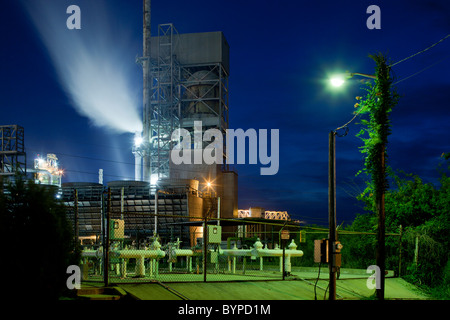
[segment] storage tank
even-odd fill
[[[191,118],[200,118],[209,114],[213,116],[219,115],[219,96],[218,77],[214,72],[206,70],[200,70],[191,75],[186,82],[186,90],[183,99],[182,113],[184,117]]]

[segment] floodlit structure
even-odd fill
[[[61,179],[63,171],[60,167],[59,169],[58,159],[55,154],[47,154],[46,158],[41,157],[38,155],[34,162],[34,178],[36,183],[40,184],[53,185],[61,187]]]
[[[217,129],[225,135],[229,120],[228,111],[229,46],[222,32],[214,32],[179,34],[172,23],[158,25],[157,35],[151,36],[151,0],[144,0],[143,25],[143,55],[136,60],[143,68],[143,133],[136,133],[133,149],[135,160],[135,180],[150,183],[153,192],[172,183],[179,184],[179,180],[199,180],[199,191],[208,193],[211,199],[205,202],[205,206],[217,208],[205,211],[214,216],[219,210],[223,217],[237,217],[237,173],[229,170],[226,160],[226,145],[223,146],[222,163],[212,164],[200,163],[202,164],[175,164],[171,161],[170,152],[181,138],[172,136],[175,130],[181,128],[188,130],[194,138],[194,122],[200,121],[202,133],[211,128]],[[192,144],[193,149],[204,149],[209,142],[203,142],[199,144]]]
[[[275,220],[291,220],[289,214],[285,211],[267,211],[263,208],[259,207],[251,207],[251,208],[247,210],[241,209],[238,210],[238,217],[241,218],[259,218]]]

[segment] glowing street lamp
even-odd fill
[[[330,82],[333,87],[338,87],[342,86],[345,82],[345,81],[342,77],[338,76],[333,76],[335,77],[330,78]]]
[[[345,72],[347,73],[335,75],[330,78],[330,82],[333,87],[340,87],[344,84],[346,80],[351,78],[356,75],[359,76],[367,78],[376,79],[376,76],[368,74],[360,73],[353,73]]]
[[[348,123],[334,130],[329,133],[329,173],[328,177],[329,189],[328,195],[329,213],[329,229],[328,252],[329,274],[329,300],[336,300],[336,276],[337,268],[340,267],[340,252],[342,245],[337,241],[336,228],[336,165],[335,144],[335,140],[338,130],[342,128],[347,128]],[[346,72],[345,74],[337,75],[330,78],[330,82],[333,87],[341,87],[345,82],[345,80],[349,79],[356,75],[363,77],[374,79],[377,79],[376,76],[360,73],[352,73]]]

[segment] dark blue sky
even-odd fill
[[[272,1],[152,0],[152,34],[160,23],[174,23],[179,33],[223,31],[230,46],[231,71],[229,80],[230,96],[230,128],[280,129],[280,170],[275,176],[259,176],[259,165],[235,165],[239,175],[239,207],[261,206],[269,210],[287,210],[294,218],[321,224],[327,224],[328,133],[351,119],[356,96],[364,94],[358,81],[348,82],[343,90],[331,91],[326,82],[330,73],[347,71],[373,74],[375,65],[368,55],[380,52],[386,54],[393,63],[431,46],[450,33],[450,1],[436,1]],[[36,154],[56,153],[65,172],[62,182],[79,181],[98,181],[98,168],[104,169],[104,180],[133,179],[132,134],[116,132],[96,125],[74,107],[34,24],[19,1],[7,0],[2,2],[0,17],[1,50],[0,87],[0,124],[19,124],[25,128],[25,144],[29,164]],[[395,169],[418,174],[426,181],[437,183],[436,167],[442,153],[450,151],[449,127],[450,67],[450,38],[429,50],[395,66],[393,70],[401,100],[392,113],[392,133],[388,144],[389,164]],[[131,95],[137,102],[137,111],[141,115],[142,73],[134,58],[142,54],[142,1],[107,1],[104,10],[93,4],[99,1],[65,1],[47,0],[44,5],[54,5],[62,31],[66,32],[67,6],[75,4],[81,7],[82,30],[71,30],[91,39],[87,51],[97,51],[97,45],[110,46],[110,52],[125,72]],[[364,177],[355,177],[356,172],[362,168],[363,158],[358,149],[362,142],[354,136],[360,129],[355,119],[347,136],[337,139],[337,223],[348,222],[363,209],[353,196],[364,188]],[[368,30],[366,8],[373,3],[381,8],[381,30]],[[48,23],[36,8],[31,11],[40,25]],[[67,45],[67,41],[53,43],[55,47]],[[103,32],[110,41],[101,42]],[[404,79],[426,68],[422,73]]]

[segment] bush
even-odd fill
[[[0,197],[0,231],[5,241],[3,245],[7,259],[0,266],[1,274],[5,276],[4,288],[9,288],[11,298],[22,296],[30,293],[33,298],[46,299],[58,299],[66,289],[66,282],[68,275],[66,271],[69,265],[78,264],[80,257],[80,249],[75,245],[71,225],[67,219],[65,207],[62,203],[56,199],[56,190],[48,186],[38,185],[32,182],[24,182],[19,175],[14,183],[10,183]]]

